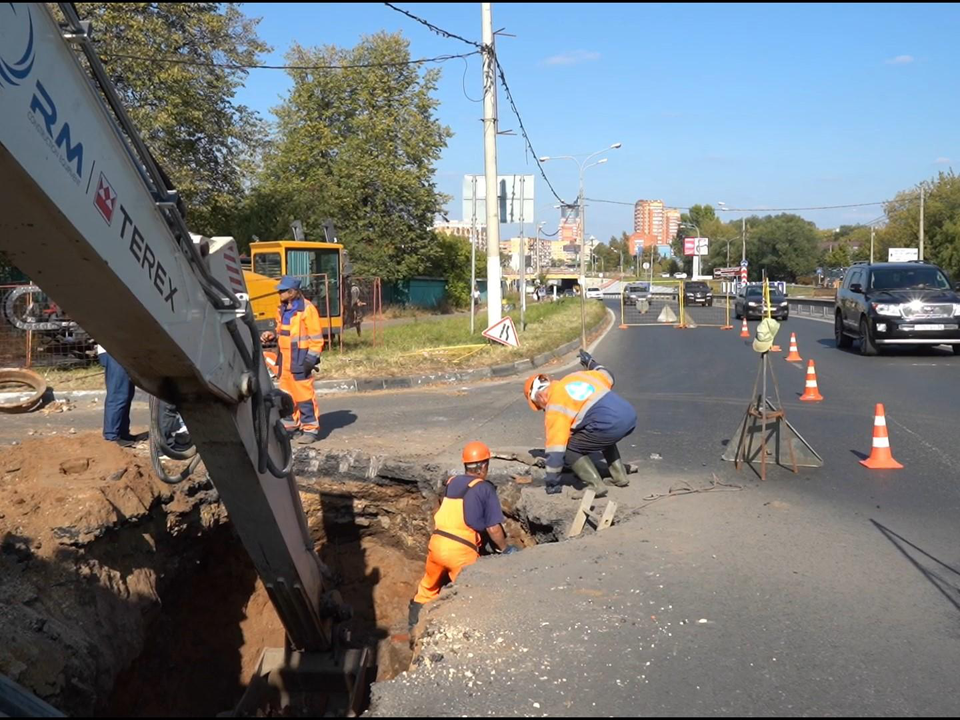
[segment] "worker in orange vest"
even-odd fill
[[[555,381],[543,373],[527,378],[524,394],[532,410],[545,411],[546,445],[546,492],[550,494],[561,493],[560,476],[565,464],[569,465],[580,480],[595,490],[597,497],[604,497],[607,493],[600,475],[589,454],[596,452],[602,453],[608,465],[611,477],[606,481],[617,487],[625,487],[630,483],[617,446],[618,442],[634,431],[637,421],[636,412],[628,402],[612,391],[615,379],[610,371],[597,363],[589,353],[581,349],[580,362],[585,369]]]
[[[479,557],[484,533],[501,554],[512,554],[518,550],[515,546],[509,545],[502,524],[505,520],[495,486],[487,480],[491,455],[489,448],[483,442],[475,441],[466,445],[463,451],[464,474],[451,477],[447,480],[441,493],[440,504],[434,516],[435,529],[431,537],[424,575],[419,584],[415,598],[410,603],[409,621],[411,628],[415,625],[423,605],[435,600],[444,585],[455,580],[464,567],[473,564]]]
[[[324,343],[319,313],[314,305],[302,295],[300,279],[284,275],[277,287],[280,298],[276,319],[276,332],[265,332],[260,336],[263,343],[277,340],[278,350],[277,364],[280,376],[279,387],[294,399],[294,410],[291,419],[284,419],[284,426],[295,435],[297,444],[309,444],[317,441],[320,429],[318,408],[311,374],[319,362]]]

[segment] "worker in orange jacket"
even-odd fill
[[[595,490],[598,498],[607,494],[599,472],[590,457],[590,453],[601,452],[607,462],[611,477],[606,481],[618,487],[625,487],[630,483],[617,446],[618,442],[634,431],[637,421],[636,412],[630,404],[612,390],[614,383],[613,374],[595,361],[589,353],[581,349],[580,361],[584,369],[556,381],[543,374],[531,376],[525,383],[525,396],[531,409],[545,412],[546,444],[546,493],[553,494],[561,492],[560,475],[565,464],[570,466],[579,479]]]
[[[409,622],[411,627],[415,625],[423,605],[435,600],[444,585],[455,580],[463,568],[475,562],[479,557],[484,533],[501,554],[511,554],[517,551],[516,547],[508,544],[502,524],[505,520],[494,484],[486,481],[491,455],[489,448],[482,442],[475,441],[466,445],[463,451],[464,474],[450,477],[442,490],[439,507],[434,516],[435,529],[431,537],[424,575],[419,584],[415,598],[410,603]]]
[[[276,332],[265,332],[260,336],[263,343],[276,339],[278,347],[277,364],[280,376],[279,387],[294,399],[294,410],[290,420],[284,419],[285,428],[295,435],[297,444],[309,444],[317,441],[320,429],[318,408],[311,375],[313,370],[319,362],[324,343],[319,313],[314,305],[302,295],[300,279],[285,275],[276,287],[281,299],[276,318]]]

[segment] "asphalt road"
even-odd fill
[[[958,715],[960,705],[955,669],[960,663],[960,471],[957,435],[960,359],[943,351],[869,358],[834,349],[831,325],[796,318],[783,325],[778,342],[786,350],[790,332],[797,332],[801,356],[816,361],[823,404],[799,403],[806,366],[772,359],[789,419],[826,461],[822,469],[772,470],[764,484],[746,469],[739,473],[719,458],[747,406],[759,358],[736,332],[655,327],[614,330],[595,352],[617,374],[617,391],[633,403],[641,417],[637,432],[624,444],[624,455],[640,459],[641,475],[628,489],[610,492],[621,505],[618,527],[559,547],[543,546],[480,564],[461,575],[453,597],[428,614],[438,625],[425,641],[423,666],[376,690],[375,714],[620,715]],[[906,468],[898,471],[871,471],[859,466],[857,453],[869,453],[875,403],[885,404],[893,454]],[[704,488],[713,476],[744,486],[741,492],[697,494],[640,507],[647,497],[685,482]],[[530,431],[526,419],[505,415],[517,434]]]

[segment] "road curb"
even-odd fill
[[[352,379],[340,379],[318,380],[314,382],[315,393],[320,396],[415,388],[463,383],[494,378],[506,378],[524,373],[563,357],[579,348],[580,340],[573,340],[555,349],[533,357],[499,365],[455,372],[438,371],[434,373],[413,376]],[[72,400],[101,398],[105,397],[105,391],[90,390],[57,392],[48,390],[48,396],[55,400],[66,399]],[[613,326],[615,318],[608,307],[608,313],[599,323],[589,330],[588,335],[594,333],[608,325],[595,342],[602,338]],[[146,402],[149,396],[138,389],[134,401]],[[16,398],[21,393],[0,393],[0,400]]]

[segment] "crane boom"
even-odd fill
[[[187,233],[177,194],[141,141],[92,47],[89,24],[81,22],[72,3],[59,4],[66,23],[61,26],[46,3],[0,5],[0,250],[96,338],[124,366],[139,387],[178,406],[242,542],[267,589],[295,650],[328,651],[333,644],[338,598],[324,583],[323,567],[314,550],[290,465],[290,444],[278,421],[287,396],[273,389],[243,293],[245,289],[235,242],[230,238],[201,238]]]

